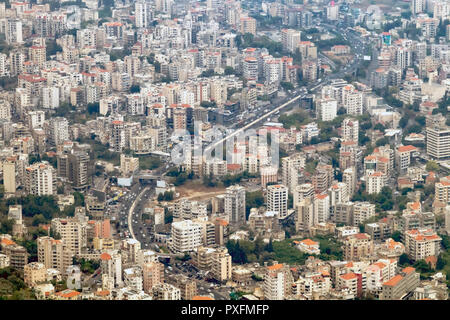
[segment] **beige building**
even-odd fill
[[[174,286],[167,283],[160,283],[156,285],[152,288],[153,298],[156,300],[181,300],[181,293],[180,289]]]
[[[41,237],[37,239],[37,249],[38,261],[44,264],[46,268],[52,268],[57,270],[63,274],[65,274],[68,266],[72,265],[72,260],[73,254],[69,248],[68,249],[63,240],[56,240],[51,237],[45,236],[47,237]]]
[[[32,287],[36,284],[41,283],[46,281],[47,277],[47,270],[44,264],[37,262],[33,262],[24,266],[24,281],[27,286]]]
[[[288,265],[277,264],[267,267],[267,269],[264,278],[263,290],[264,294],[264,298],[267,300],[283,300],[292,293],[293,276]]]
[[[87,243],[87,235],[86,226],[73,218],[64,218],[66,219],[58,218],[54,218],[51,223],[51,227],[53,231],[59,234],[67,247],[73,254],[77,254],[81,253],[82,248],[86,247]]]
[[[440,252],[440,242],[443,240],[431,229],[419,229],[409,230],[405,232],[405,250],[408,255],[410,259],[415,261],[424,259],[431,256],[437,257]]]
[[[197,285],[196,281],[191,279],[184,275],[180,274],[175,274],[177,275],[173,275],[167,279],[167,283],[168,283],[176,287],[180,290],[181,298],[183,300],[192,300],[195,295],[196,297],[197,293]]]
[[[139,169],[139,158],[135,157],[128,156],[124,154],[121,154],[120,159],[120,169],[122,174],[127,176],[128,175],[133,173],[137,170]]]
[[[164,265],[158,262],[149,262],[151,263],[147,263],[142,266],[143,274],[143,291],[149,294],[152,293],[152,290],[155,286],[164,282]]]
[[[357,261],[370,256],[373,251],[373,243],[369,235],[364,233],[360,233],[348,236],[344,241],[344,247],[343,245],[344,253],[344,259],[348,261]]]
[[[240,20],[240,32],[243,34],[250,33],[254,35],[256,35],[256,21],[254,18],[248,17],[241,17]]]
[[[399,300],[407,294],[415,290],[419,286],[420,282],[420,274],[416,272],[414,268],[410,267],[406,267],[397,275],[392,278],[388,281],[383,283],[382,288],[382,292],[380,296],[380,300]]]
[[[6,159],[3,163],[3,182],[5,190],[5,193],[15,193],[17,185],[16,184],[16,170],[15,157],[11,157]]]
[[[225,281],[231,279],[232,270],[232,258],[227,249],[222,247],[216,249],[212,256],[212,272],[215,279],[219,281]]]

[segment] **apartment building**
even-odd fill
[[[358,261],[371,255],[373,251],[373,242],[368,234],[362,233],[352,235],[348,236],[344,241],[343,249],[344,253],[344,259],[348,261]]]
[[[423,228],[421,229],[417,229],[409,230],[405,232],[405,250],[411,260],[415,261],[424,259],[431,256],[437,257],[440,252],[440,244],[442,240],[433,229],[427,229]]]
[[[172,251],[179,253],[190,252],[202,245],[202,226],[198,223],[194,222],[190,220],[183,220],[185,221],[172,222],[171,237],[170,247]]]
[[[46,282],[47,278],[47,269],[44,264],[37,262],[32,262],[30,263],[25,265],[24,268],[24,281],[27,286],[32,287],[40,283]]]
[[[380,193],[382,189],[386,184],[387,178],[386,174],[382,172],[377,171],[377,172],[367,174],[366,177],[366,189],[368,194],[376,194]]]
[[[354,226],[358,226],[364,222],[368,219],[375,216],[376,213],[375,208],[375,204],[372,204],[368,202],[354,202],[353,205],[353,224]]]
[[[156,285],[155,285],[152,290],[154,300],[181,300],[181,293],[180,289],[170,284],[166,283],[160,283]]]
[[[54,218],[51,223],[51,229],[55,232],[61,236],[61,240],[63,240],[68,249],[74,254],[80,254],[82,249],[86,247],[87,243],[87,233],[86,226],[73,218]]]
[[[288,188],[283,185],[270,185],[267,189],[267,210],[270,211],[277,212],[280,219],[281,218],[285,218],[287,215],[288,190]]]
[[[37,240],[37,250],[38,262],[42,263],[46,268],[50,268],[58,270],[61,274],[65,274],[69,266],[72,265],[72,260],[73,254],[69,248],[65,244],[63,240],[56,240],[48,236],[43,237],[39,237]]]
[[[388,281],[383,283],[382,287],[382,291],[380,297],[381,300],[400,300],[407,294],[415,290],[419,286],[420,282],[420,275],[416,272],[414,268],[410,267],[405,267],[407,268],[402,269],[400,273],[395,276]]]
[[[150,262],[142,265],[142,270],[143,288],[144,292],[150,294],[153,292],[152,290],[155,286],[164,282],[164,264],[157,262]]]
[[[225,214],[229,219],[229,223],[235,223],[240,224],[245,223],[246,219],[245,194],[245,188],[241,186],[235,185],[227,188],[226,190],[224,206]]]
[[[227,249],[228,248],[218,247],[212,255],[212,268],[211,270],[215,279],[221,282],[231,279],[232,271],[232,258]]]
[[[293,277],[291,272],[289,266],[281,264],[276,264],[271,266],[267,267],[266,272],[264,276],[264,281],[263,286],[264,298],[268,300],[283,300],[289,296],[292,292]]]
[[[29,194],[39,196],[48,195],[52,195],[56,194],[56,170],[47,162],[38,162],[33,164],[25,169],[25,189]]]

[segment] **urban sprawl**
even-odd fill
[[[450,279],[450,0],[135,0],[27,0],[23,2],[1,0],[0,15],[0,300],[448,300]]]

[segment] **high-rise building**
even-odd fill
[[[415,261],[422,260],[426,258],[431,256],[438,257],[440,252],[440,244],[442,240],[436,233],[433,229],[427,229],[419,229],[409,230],[405,232],[405,251],[408,255],[411,260]]]
[[[317,223],[324,223],[328,221],[330,217],[330,198],[328,194],[316,194],[314,198],[314,216],[318,218],[316,218]]]
[[[122,272],[122,263],[121,254],[116,250],[111,250],[100,255],[100,264],[102,275],[107,277],[113,281],[114,286],[119,286],[123,283]]]
[[[69,266],[72,265],[72,260],[73,254],[69,248],[65,244],[63,240],[56,240],[51,237],[46,236],[44,237],[39,237],[37,240],[37,251],[38,261],[44,264],[46,268],[50,268],[55,269],[61,272],[61,274],[65,274]]]
[[[64,141],[69,140],[69,124],[66,118],[60,117],[56,117],[49,120],[49,128],[48,143],[53,146],[57,146],[63,144]]]
[[[230,223],[236,223],[238,224],[245,223],[246,219],[245,191],[244,187],[238,185],[234,185],[229,187],[226,189],[225,200],[224,204],[225,214],[228,218]]]
[[[280,218],[284,218],[287,216],[288,202],[288,188],[283,185],[270,185],[267,189],[267,210],[270,211],[277,212],[279,217]]]
[[[151,2],[147,1],[142,1],[142,0],[135,3],[135,11],[136,27],[139,28],[148,28],[151,24],[153,19],[153,15],[152,11]]]
[[[72,188],[77,191],[81,190],[85,190],[88,186],[89,182],[90,164],[90,159],[89,155],[85,152],[81,151],[74,151],[68,155],[68,165],[69,163],[68,171],[69,175],[68,177],[70,182],[72,182]]]
[[[296,30],[290,29],[282,29],[281,32],[281,37],[282,41],[283,49],[288,51],[291,52],[295,52],[295,51],[298,46],[298,44],[301,40],[301,32]]]
[[[124,154],[121,154],[120,159],[120,163],[121,173],[126,176],[133,173],[137,170],[139,169],[139,159],[138,157],[134,157],[128,156]]]
[[[87,246],[87,236],[86,225],[85,225],[74,218],[53,218],[51,224],[51,228],[55,233],[59,234],[67,247],[73,254],[80,254],[82,249]]]
[[[426,5],[427,1],[425,0],[412,0],[410,6],[411,4],[411,13],[415,15],[419,13],[425,12],[426,8]]]
[[[23,38],[22,21],[19,19],[8,19],[6,22],[6,28],[5,32],[6,40],[9,44],[19,44],[23,43]]]
[[[153,292],[152,291],[153,287],[159,284],[164,282],[164,265],[158,262],[149,262],[151,263],[147,263],[142,266],[143,280],[143,291],[149,294]]]
[[[311,198],[311,200],[314,195],[314,188],[312,184],[311,183],[307,183],[303,184],[297,185],[293,191],[293,207],[296,208],[296,205],[301,201],[306,198]]]
[[[32,287],[38,284],[46,282],[47,278],[47,269],[44,265],[44,264],[37,262],[32,262],[24,266],[24,281],[27,286]]]
[[[256,35],[256,21],[254,18],[248,17],[241,17],[240,20],[240,32],[243,34],[250,33],[254,35]]]
[[[196,223],[190,220],[182,220],[184,221],[173,222],[171,232],[171,240],[170,247],[172,251],[179,253],[190,252],[202,245],[202,226],[198,223]]]
[[[29,167],[25,168],[25,189],[29,194],[39,196],[56,194],[56,170],[47,162],[41,162],[39,163],[35,163]]]
[[[317,116],[319,120],[324,121],[330,121],[337,117],[337,100],[330,98],[324,98],[317,102]]]
[[[7,193],[11,194],[16,192],[17,185],[16,176],[16,158],[14,157],[8,157],[3,163],[3,181],[4,189],[5,193]]]
[[[385,174],[381,172],[375,172],[373,173],[369,173],[366,177],[366,189],[368,194],[375,194],[380,193],[382,189],[386,184],[387,178],[386,174]]]
[[[375,204],[372,204],[368,202],[354,202],[353,207],[353,224],[354,226],[358,226],[364,222],[368,219],[375,216],[376,212],[375,211]]]
[[[438,160],[444,160],[450,158],[450,128],[446,126],[442,126],[430,125],[430,127],[427,123],[426,134],[426,140],[427,154],[431,157]]]
[[[348,261],[358,261],[362,258],[369,257],[373,252],[373,242],[368,234],[362,233],[352,235],[348,236],[344,241],[344,247],[343,245],[344,253],[344,259]]]
[[[231,279],[232,265],[232,257],[228,252],[227,248],[222,247],[216,249],[212,256],[212,272],[215,279],[219,281],[225,281]]]
[[[113,149],[117,152],[121,152],[125,146],[125,134],[124,125],[123,121],[118,120],[114,120],[111,124],[110,144]]]
[[[292,293],[293,276],[290,270],[289,266],[281,264],[276,264],[268,267],[264,276],[263,290],[265,299],[270,300],[283,300]]]
[[[306,197],[296,204],[296,208],[295,206],[297,216],[296,223],[296,231],[308,232],[312,226],[316,225],[318,221],[314,211],[314,202],[312,198]]]

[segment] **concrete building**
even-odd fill
[[[424,259],[431,256],[437,257],[440,252],[440,242],[443,240],[431,229],[415,229],[413,230],[409,230],[405,232],[405,250],[411,260],[415,261]]]
[[[202,245],[202,226],[198,223],[196,223],[190,220],[185,220],[172,223],[171,237],[171,241],[170,246],[171,250],[177,253],[190,252]]]
[[[32,287],[37,284],[45,282],[47,279],[47,270],[43,263],[36,262],[32,262],[24,266],[24,281],[27,286]]]
[[[225,199],[224,207],[225,205],[225,214],[228,218],[230,223],[234,223],[239,224],[245,223],[246,219],[245,193],[246,192],[244,187],[237,185],[228,187],[226,190]]]
[[[344,241],[344,247],[343,245],[344,253],[344,259],[348,261],[358,261],[362,259],[362,258],[366,258],[370,256],[373,252],[373,243],[369,235],[364,233],[358,233],[360,234],[351,235],[347,237]]]
[[[267,189],[267,210],[270,211],[277,212],[280,218],[285,218],[287,215],[288,193],[288,188],[283,185],[270,185]]]
[[[41,162],[39,163],[35,163],[25,169],[25,189],[29,194],[39,196],[48,195],[52,195],[56,194],[56,170],[47,162]]]
[[[43,263],[46,268],[50,268],[58,270],[61,274],[65,274],[68,267],[72,264],[72,260],[73,254],[69,248],[65,245],[63,240],[56,240],[51,237],[45,236],[47,237],[39,237],[37,240],[37,250],[38,262]]]
[[[292,291],[293,277],[291,272],[289,266],[281,264],[276,264],[271,266],[267,267],[266,272],[264,276],[264,281],[263,286],[264,298],[268,300],[283,300],[290,295]]]
[[[153,287],[164,282],[164,265],[158,262],[151,262],[143,265],[142,268],[143,290],[150,295],[153,291],[152,292]]]

